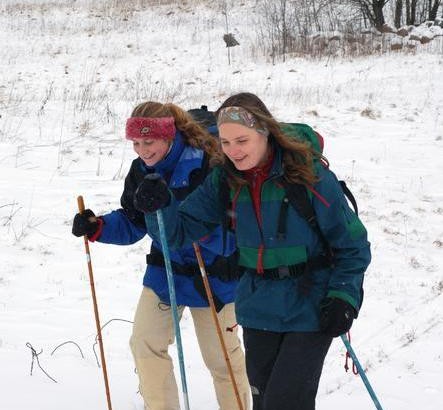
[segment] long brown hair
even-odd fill
[[[265,127],[270,131],[269,140],[282,148],[283,152],[282,164],[285,178],[288,182],[305,184],[310,185],[314,184],[317,180],[314,167],[314,160],[323,159],[322,155],[310,147],[308,143],[288,136],[283,133],[279,124],[274,118],[262,100],[254,94],[243,92],[232,96],[225,100],[215,113],[217,118],[221,109],[226,107],[235,106],[242,107],[251,113],[258,121],[260,125]],[[229,179],[232,185],[236,186],[245,184],[245,180],[240,177],[233,164],[225,155],[223,155],[222,164],[228,173]]]
[[[216,139],[212,136],[201,126],[194,120],[190,114],[176,105],[171,103],[162,104],[158,102],[148,101],[140,104],[135,107],[131,114],[131,117],[148,117],[153,118],[174,116],[175,127],[182,133],[184,143],[193,147],[201,149],[207,153],[210,158],[215,156],[220,157],[218,146]]]

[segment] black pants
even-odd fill
[[[318,332],[298,332],[280,333],[244,328],[243,334],[246,356],[246,364],[248,377],[252,392],[253,402],[253,410],[314,410],[317,391],[325,357],[333,339]]]

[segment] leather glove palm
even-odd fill
[[[170,201],[170,193],[167,185],[163,178],[158,174],[147,174],[136,190],[134,196],[134,204],[135,208],[144,213],[151,213],[155,212],[159,209],[166,207]]]
[[[351,327],[356,314],[355,309],[350,304],[343,300],[338,298],[325,298],[321,304],[320,311],[320,329],[322,333],[332,337],[337,337],[349,331]]]

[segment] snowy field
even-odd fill
[[[107,408],[102,373],[94,357],[95,325],[83,241],[71,235],[71,221],[77,209],[76,197],[83,194],[86,204],[98,214],[118,208],[125,175],[134,156],[131,145],[124,140],[124,122],[135,105],[144,100],[172,101],[188,109],[205,103],[213,110],[229,95],[241,90],[257,93],[280,120],[308,123],[325,136],[325,153],[338,176],[346,180],[356,196],[372,242],[373,260],[365,278],[365,303],[352,331],[352,344],[385,410],[441,410],[443,406],[443,71],[442,36],[413,53],[374,55],[367,58],[306,60],[294,57],[273,65],[253,53],[253,13],[241,5],[232,11],[230,25],[241,45],[232,50],[229,66],[223,38],[225,19],[213,9],[166,6],[138,12],[117,11],[111,7],[92,8],[93,2],[51,2],[27,1],[28,5],[10,6],[11,1],[0,1],[0,404],[0,410],[94,410]],[[142,404],[128,342],[134,310],[139,296],[150,239],[129,247],[95,244],[90,245],[99,308],[103,334],[113,408],[117,410],[142,410]],[[345,347],[336,339],[327,358],[317,400],[317,410],[375,408],[359,377],[343,371]],[[199,353],[190,316],[186,312],[181,324],[191,410],[217,410],[214,392]],[[56,383],[45,375],[35,359],[31,376],[32,356],[30,346],[36,350],[41,367]]]

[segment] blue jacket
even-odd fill
[[[146,228],[145,220],[143,214],[135,209],[133,205],[134,192],[146,174],[154,172],[160,173],[168,182],[170,188],[175,194],[179,202],[188,194],[195,184],[195,180],[203,180],[207,172],[207,160],[203,151],[184,144],[178,131],[173,145],[167,156],[153,167],[147,167],[140,158],[135,159],[125,180],[125,186],[121,201],[122,208],[102,216],[104,223],[98,242],[122,245],[132,244],[143,238],[146,234],[152,237],[150,230]],[[211,266],[219,255],[228,256],[232,255],[235,250],[235,241],[233,235],[229,233],[223,238],[222,228],[214,226],[214,229],[199,241],[200,249],[207,268]],[[174,280],[177,304],[193,307],[207,307],[208,303],[195,288],[193,275],[184,275],[174,270]],[[159,264],[151,264],[147,266],[143,281],[143,285],[152,289],[164,303],[170,303],[166,271],[164,267]],[[208,275],[213,293],[224,303],[230,303],[234,301],[235,291],[238,281],[223,281],[215,277]],[[199,276],[197,260],[191,243],[170,252],[171,261],[186,269],[192,267]],[[162,254],[160,241],[153,237],[151,254]],[[176,216],[170,213],[164,218],[166,224],[169,218],[175,219]]]
[[[257,260],[253,260],[258,248],[263,247],[262,257],[265,269],[301,263],[322,253],[323,247],[318,235],[314,233],[304,218],[292,207],[288,209],[285,238],[280,238],[276,235],[280,207],[285,195],[284,190],[277,180],[283,175],[281,148],[277,148],[269,176],[263,183],[261,194],[262,202],[261,208],[262,224],[259,228],[248,189],[244,188],[234,210],[236,218],[235,234],[240,253],[240,264],[244,270],[237,291],[235,302],[238,323],[245,327],[278,332],[295,331],[318,331],[320,302],[327,296],[340,298],[350,303],[358,311],[361,303],[363,276],[371,258],[367,232],[360,220],[349,207],[336,177],[329,169],[319,167],[318,174],[319,180],[313,188],[323,199],[313,194],[311,199],[321,229],[334,253],[334,266],[320,269],[309,273],[311,282],[309,292],[303,292],[302,277],[291,277],[275,280],[269,279],[256,271]],[[174,201],[163,211],[165,215],[179,215],[178,219],[167,217],[166,229],[170,246],[182,246],[210,231],[225,218],[226,205],[219,201],[223,170],[215,169],[197,189],[180,205]],[[147,214],[147,225],[154,236],[158,235],[158,226],[152,214]]]

